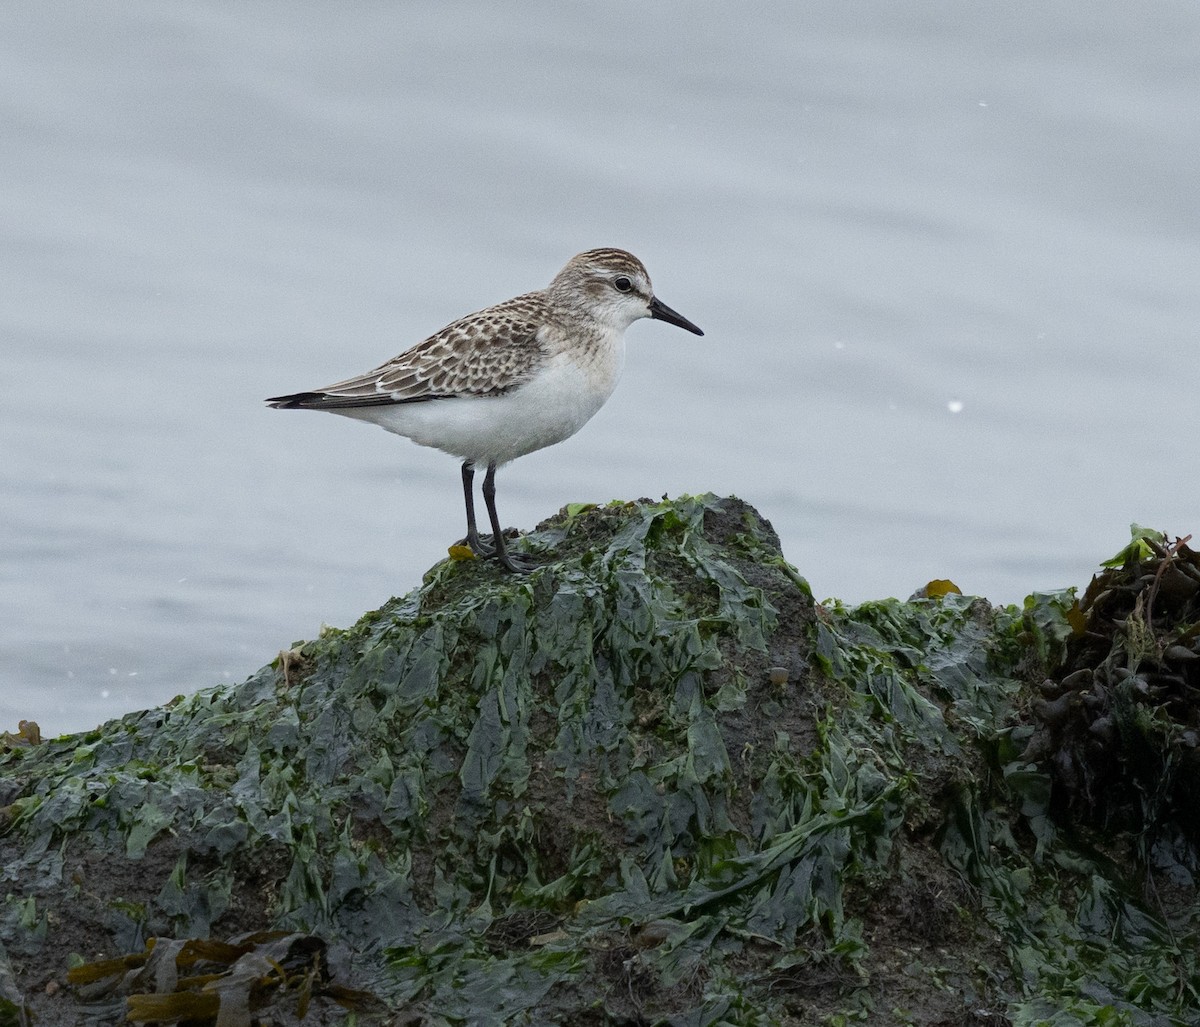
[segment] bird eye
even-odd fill
[[[613,282],[614,287],[621,292],[626,293],[632,290],[632,281],[627,277],[621,276],[614,279]]]

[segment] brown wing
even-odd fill
[[[530,293],[461,318],[400,355],[368,372],[317,390],[269,399],[268,403],[276,407],[335,408],[414,402],[450,397],[500,395],[532,377],[546,356],[537,331],[544,322],[545,301],[541,293]]]

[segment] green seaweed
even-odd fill
[[[0,877],[6,882],[0,924],[7,947],[28,961],[53,948],[65,956],[67,910],[90,953],[107,938],[115,957],[154,936],[188,938],[269,928],[320,936],[355,966],[361,985],[430,1022],[728,1023],[949,1022],[1087,1024],[1195,1023],[1197,916],[1183,885],[1169,911],[1147,897],[1137,845],[1082,836],[1055,805],[1051,774],[1028,751],[1037,684],[1067,653],[1079,629],[1074,592],[1035,595],[1019,610],[937,588],[930,598],[817,607],[766,523],[738,500],[704,496],[568,509],[517,543],[548,562],[526,578],[504,576],[483,562],[450,559],[431,569],[420,588],[341,630],[293,647],[242,685],[207,690],[78,736],[0,750]]]

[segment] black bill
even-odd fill
[[[682,328],[699,336],[703,336],[705,332],[655,297],[650,300],[650,314],[652,318],[664,321]]]

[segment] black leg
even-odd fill
[[[490,463],[482,485],[482,491],[492,527],[495,546],[495,557],[505,569],[513,573],[525,573],[533,569],[534,565],[528,561],[508,553],[495,504],[495,479],[496,463]]]
[[[474,464],[470,461],[465,461],[462,466],[462,477],[468,529],[466,540],[468,545],[477,556],[488,558],[495,555],[495,550],[482,542],[477,529],[474,506],[473,491]]]

